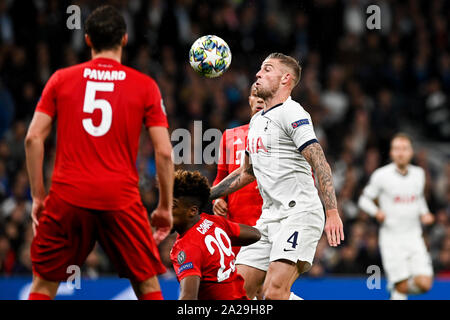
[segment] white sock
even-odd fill
[[[393,289],[391,292],[390,300],[407,300],[407,295],[399,292],[397,290]]]
[[[408,293],[413,294],[418,294],[422,293],[422,290],[416,285],[414,277],[410,277],[407,282],[408,286]]]
[[[304,300],[304,299],[296,295],[292,292],[291,292],[288,300]]]

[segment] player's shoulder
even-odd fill
[[[85,62],[62,68],[57,69],[52,75],[52,77],[58,77],[58,79],[71,78],[74,74],[75,73],[79,72],[85,68],[89,65],[89,62]]]
[[[228,135],[236,135],[238,133],[244,132],[244,133],[248,131],[249,125],[250,124],[246,124],[244,125],[232,128],[226,129],[225,132]]]
[[[288,99],[278,108],[272,114],[273,118],[278,118],[283,121],[291,123],[295,121],[302,121],[300,120],[307,121],[309,125],[311,120],[310,115],[303,107],[300,103],[294,100],[289,96]]]
[[[373,179],[385,177],[395,172],[395,164],[391,163],[389,163],[374,170],[372,174]]]
[[[416,165],[410,164],[408,168],[413,174],[420,175],[425,175],[425,170],[421,167]]]
[[[280,111],[282,111],[283,114],[302,114],[310,116],[309,115],[309,114],[300,103],[294,100],[290,97],[288,97],[288,99],[284,102]]]
[[[262,116],[264,114],[264,110],[261,110],[257,112],[252,116],[250,121],[249,124],[250,125],[258,118]]]

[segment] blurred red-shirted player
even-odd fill
[[[221,198],[215,200],[213,206],[213,211],[216,215],[225,216],[231,221],[248,225],[254,226],[261,214],[263,201],[258,189],[256,180],[241,189],[229,195],[226,201]],[[220,144],[219,162],[217,168],[217,174],[212,186],[214,186],[221,182],[226,176],[240,167],[245,155],[245,150],[249,125],[247,124],[234,128],[225,130],[221,139]],[[254,85],[252,85],[249,100],[252,116],[259,111],[264,109],[265,104],[264,100],[256,96]],[[235,254],[239,253],[240,247],[232,247]]]
[[[139,299],[163,299],[156,275],[166,272],[158,254],[157,243],[167,235],[172,225],[171,207],[173,192],[173,163],[171,159],[172,149],[167,129],[168,125],[158,86],[153,79],[121,64],[122,47],[127,43],[126,24],[118,10],[110,6],[103,6],[92,12],[85,24],[86,42],[91,49],[92,61],[59,70],[52,75],[44,89],[26,137],[27,168],[29,175],[33,200],[32,216],[35,235],[30,249],[34,275],[29,299],[49,299],[55,297],[59,282],[67,280],[67,268],[71,265],[81,266],[98,240],[121,276],[129,278],[136,294]],[[155,157],[160,189],[159,205],[152,215],[152,223],[157,229],[153,239],[149,219],[139,194],[136,161],[140,133],[143,123],[147,129],[155,149]],[[57,119],[56,157],[50,192],[46,195],[43,179],[44,142]]]
[[[249,226],[232,222],[223,217],[205,214],[200,214],[202,207],[208,202],[210,191],[207,179],[197,171],[193,172],[178,170],[175,174],[173,208],[173,220],[174,228],[179,234],[170,255],[177,277],[180,282],[180,299],[190,300],[194,299],[207,300],[229,300],[248,299],[244,287],[244,279],[236,272],[235,261],[235,256],[232,250],[232,245],[248,245],[259,240],[260,234],[258,230]]]

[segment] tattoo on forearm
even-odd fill
[[[333,209],[337,209],[337,204],[335,190],[333,184],[331,169],[326,159],[320,144],[314,143],[305,148],[301,153],[311,166],[313,169],[318,181],[319,186],[319,190],[321,194],[326,210]]]
[[[228,175],[228,176],[217,185],[211,188],[211,192],[210,199],[213,200],[225,196],[238,190],[254,180],[256,179],[254,175],[252,166],[251,165],[245,168],[243,172],[241,170],[237,170]]]
[[[226,195],[235,191],[234,189],[239,183],[240,175],[238,174],[230,174],[223,180],[217,185],[215,187],[211,188],[211,192],[210,199],[212,200]]]

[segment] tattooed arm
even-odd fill
[[[253,172],[253,168],[250,162],[247,154],[246,153],[244,162],[239,169],[235,170],[226,177],[217,185],[211,188],[211,192],[210,199],[212,200],[221,197],[225,196],[238,190],[247,185],[255,180],[255,177]]]
[[[330,246],[337,246],[341,240],[344,240],[343,225],[338,212],[335,191],[333,184],[331,169],[326,159],[322,149],[319,143],[312,143],[304,149],[301,153],[311,166],[313,169],[318,181],[318,189],[325,207],[326,213],[326,221],[325,230]]]

